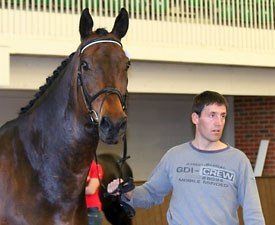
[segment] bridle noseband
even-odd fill
[[[100,95],[105,94],[103,101],[107,98],[106,97],[112,94],[116,94],[119,98],[121,104],[124,111],[126,110],[126,101],[127,93],[123,96],[118,89],[117,89],[113,87],[106,87],[102,89],[92,96],[91,97],[84,86],[81,70],[81,64],[79,64],[78,71],[78,83],[81,89],[83,100],[85,104],[91,120],[93,124],[98,124],[99,118],[99,117],[96,111],[92,108],[92,104]],[[101,38],[99,39],[94,39],[88,42],[81,46],[80,47],[79,52],[79,56],[90,46],[102,43],[113,43],[119,45],[122,49],[122,45],[121,42],[111,38]]]

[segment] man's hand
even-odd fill
[[[123,182],[123,179],[116,178],[118,179],[115,179],[108,184],[107,188],[107,192],[112,195],[116,196],[120,194],[118,190],[119,184]]]
[[[131,187],[131,190],[127,192],[123,192],[123,185],[124,180],[118,178],[114,180],[108,184],[107,188],[107,192],[111,195],[117,196],[121,194],[123,194],[126,198],[130,200],[132,196],[133,191],[132,191],[134,187],[134,185],[132,189]]]

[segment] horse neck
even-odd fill
[[[43,187],[47,194],[48,198],[52,201],[61,200],[55,198],[61,198],[65,201],[72,202],[73,198],[77,199],[83,188],[89,168],[91,162],[98,143],[98,132],[96,127],[90,127],[88,131],[85,125],[85,120],[78,110],[77,93],[77,86],[76,70],[73,59],[64,71],[64,74],[59,78],[51,89],[47,94],[44,99],[40,101],[40,105],[33,110],[26,120],[27,124],[32,124],[28,129],[28,134],[24,135],[30,135],[35,140],[30,143],[31,148],[26,148],[31,162],[34,169],[38,171],[45,181],[43,181]],[[39,159],[35,161],[33,157],[34,153]]]

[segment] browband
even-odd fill
[[[120,46],[121,48],[122,46],[121,42],[118,41],[114,39],[110,38],[108,39],[94,39],[90,41],[84,45],[80,47],[80,51],[79,54],[82,54],[86,48],[87,48],[93,45],[101,43],[114,43]]]

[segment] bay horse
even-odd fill
[[[0,130],[0,225],[87,225],[87,211],[85,201],[85,183],[89,168],[98,144],[99,138],[104,142],[110,144],[116,144],[125,132],[127,121],[127,116],[125,111],[127,90],[127,70],[129,66],[129,60],[122,47],[121,40],[128,31],[129,17],[127,12],[123,7],[116,18],[111,33],[101,27],[93,32],[93,20],[88,9],[83,10],[80,18],[79,29],[81,42],[75,53],[71,54],[60,66],[41,88],[29,105],[23,108],[17,118],[4,124]]]
[[[124,159],[116,154],[108,153],[102,153],[97,156],[97,160],[99,164],[101,164],[103,171],[103,177],[99,191],[100,199],[102,203],[102,210],[104,213],[106,219],[113,225],[132,225],[132,219],[128,216],[123,208],[120,204],[118,196],[114,196],[106,195],[106,188],[109,183],[115,179],[119,177],[126,181],[129,177],[133,178],[133,174],[132,170],[127,162],[122,160]]]

